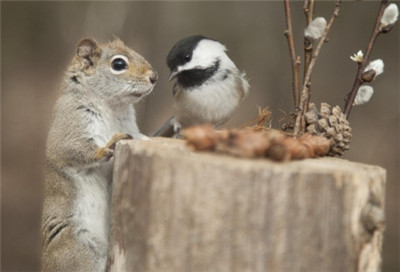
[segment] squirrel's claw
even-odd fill
[[[95,161],[99,161],[103,160],[108,161],[114,154],[116,143],[120,141],[121,140],[133,139],[134,138],[130,135],[126,133],[118,133],[114,135],[106,145],[105,147],[102,147],[98,149],[94,157]]]
[[[116,144],[118,142],[121,140],[125,140],[132,139],[134,138],[130,135],[126,133],[116,133],[118,134],[114,134],[110,141],[106,144],[106,148],[108,148],[112,150],[115,150]]]

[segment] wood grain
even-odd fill
[[[241,271],[379,271],[381,260],[382,234],[384,227],[384,191],[386,172],[383,168],[332,158],[311,159],[284,163],[275,163],[268,160],[243,159],[208,153],[194,153],[187,149],[183,141],[155,138],[151,141],[124,141],[118,144],[115,153],[114,179],[112,201],[112,217],[109,271],[169,272]]]

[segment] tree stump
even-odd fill
[[[265,159],[245,159],[209,153],[191,152],[181,140],[155,138],[151,141],[122,141],[116,147],[112,200],[109,271],[159,272],[252,271],[296,271],[319,272],[358,271],[380,271],[382,241],[384,226],[384,193],[386,173],[382,168],[334,158],[324,158],[278,163]]]

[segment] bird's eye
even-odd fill
[[[122,55],[116,55],[111,58],[111,72],[115,74],[119,74],[123,73],[127,70],[128,66],[128,58]]]
[[[192,55],[193,54],[189,53],[184,56],[184,57],[186,61],[190,61],[192,57]]]

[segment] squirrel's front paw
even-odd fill
[[[126,133],[116,133],[118,134],[114,134],[111,139],[106,145],[106,148],[108,148],[112,150],[115,150],[116,143],[120,141],[121,140],[125,140],[132,139],[134,138],[130,135]]]
[[[103,147],[98,149],[95,155],[94,160],[98,162],[101,161],[108,161],[113,156],[114,152],[114,150],[109,148]]]
[[[95,155],[95,160],[98,161],[103,160],[107,161],[113,156],[116,145],[116,143],[120,141],[121,140],[132,139],[134,138],[130,135],[125,133],[118,133],[114,135],[106,145],[107,146],[99,148]]]

